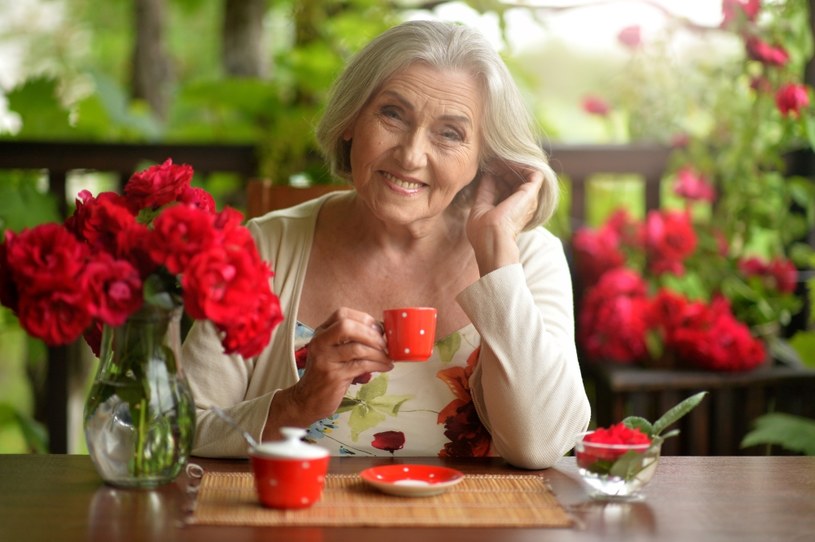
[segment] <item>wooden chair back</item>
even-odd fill
[[[271,211],[290,207],[333,191],[350,189],[349,185],[332,184],[328,185],[316,185],[308,187],[298,187],[273,184],[269,179],[251,179],[247,182],[246,193],[246,219],[257,217]]]

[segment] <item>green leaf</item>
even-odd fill
[[[815,331],[799,331],[789,339],[789,344],[797,353],[804,364],[815,369]]]
[[[29,450],[38,453],[47,453],[47,447],[48,437],[46,428],[40,423],[22,413],[10,404],[4,402],[0,404],[0,427],[8,425],[16,426],[22,435]]]
[[[673,407],[660,417],[653,425],[653,434],[658,435],[666,428],[680,419],[696,407],[708,392],[703,391],[687,398]]]
[[[772,358],[786,365],[797,367],[801,367],[803,364],[803,360],[798,353],[798,351],[793,347],[789,341],[781,337],[773,336],[768,339],[768,345]]]
[[[658,437],[660,443],[666,439],[672,437],[677,436],[681,433],[679,429],[673,429],[673,430],[667,432],[667,433],[663,434]]]
[[[0,174],[0,229],[9,229],[13,231],[18,231],[44,223],[58,221],[57,201],[52,194],[40,191],[37,187],[38,183],[38,177],[30,172],[16,171],[5,171]]]
[[[459,350],[461,343],[461,333],[455,332],[444,339],[436,343],[441,361],[448,364],[452,359],[453,355]]]
[[[351,410],[361,403],[360,401],[354,398],[348,397],[344,397],[336,411],[336,413],[341,413],[346,412]]]
[[[384,396],[378,397],[368,402],[369,406],[382,413],[388,415],[393,416],[397,415],[402,404],[403,404],[412,397],[404,395],[400,396],[393,395],[389,396]]]
[[[622,423],[626,426],[633,429],[638,429],[642,432],[652,437],[654,433],[653,425],[646,419],[638,416],[629,416],[622,420]]]
[[[755,428],[745,436],[741,443],[741,448],[764,444],[771,444],[778,445],[792,452],[803,453],[810,456],[815,455],[815,420],[783,413],[771,413],[758,417],[754,423]]]
[[[357,394],[357,399],[362,402],[370,402],[375,399],[382,396],[386,393],[388,385],[387,375],[381,374],[368,383],[361,386]]]
[[[55,79],[46,77],[31,78],[24,84],[7,93],[8,109],[19,114],[22,120],[22,127],[17,136],[21,138],[34,139],[52,140],[71,135],[72,131],[69,122],[69,112],[60,102],[58,96],[59,81]]]
[[[633,451],[628,451],[617,459],[611,467],[609,473],[610,475],[619,477],[628,480],[634,478],[639,472],[643,470],[643,462],[646,457],[644,453]]]
[[[349,418],[348,424],[351,430],[351,435],[352,441],[356,442],[361,433],[378,425],[386,419],[386,415],[371,408],[367,405],[363,403],[353,409]]]

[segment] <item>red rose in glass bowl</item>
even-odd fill
[[[661,448],[661,438],[653,439],[639,429],[627,427],[623,422],[579,435],[575,448],[576,459],[579,471],[584,481],[593,491],[592,497],[632,499],[640,497],[640,491],[651,479],[655,472]]]
[[[643,453],[650,447],[652,442],[650,437],[638,429],[628,427],[622,423],[618,423],[607,428],[599,428],[594,431],[585,433],[581,443],[582,450],[576,453],[578,467],[593,470],[606,470],[619,458],[630,451],[638,453]]]
[[[640,417],[629,417],[607,428],[599,428],[593,431],[578,434],[575,445],[575,455],[579,473],[588,487],[593,498],[630,500],[642,498],[641,490],[653,477],[656,471],[661,449],[661,445],[665,438],[677,435],[679,431],[674,430],[663,435],[662,431],[694,408],[703,398],[706,392],[701,392],[686,399],[671,409],[653,424]]]

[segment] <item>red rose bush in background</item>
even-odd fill
[[[24,330],[50,345],[68,344],[83,335],[98,355],[102,325],[119,326],[146,303],[169,309],[182,304],[191,318],[209,320],[220,332],[226,353],[256,356],[268,342],[274,328],[282,319],[279,301],[270,288],[271,268],[261,260],[249,231],[242,224],[242,214],[230,207],[216,213],[214,199],[203,189],[192,187],[193,168],[168,161],[134,174],[124,188],[124,195],[105,191],[95,197],[84,189],[77,197],[75,212],[62,224],[44,224],[15,234],[7,230],[4,243],[0,247],[0,301],[16,313]]]
[[[665,197],[665,207],[634,218],[626,211],[599,203],[596,216],[607,217],[599,227],[573,232],[574,264],[583,294],[578,315],[578,339],[584,355],[594,361],[731,371],[751,370],[766,360],[800,366],[815,358],[815,332],[811,325],[814,287],[812,233],[815,222],[815,184],[801,173],[803,160],[809,160],[815,145],[815,112],[810,85],[803,79],[807,59],[811,58],[812,28],[806,1],[723,0],[721,22],[707,27],[678,17],[659,35],[642,34],[632,43],[633,29],[625,29],[618,37],[623,50],[629,51],[625,75],[583,101],[583,110],[624,140],[661,142],[672,147],[665,180],[675,179],[673,196]],[[698,41],[696,54],[675,65],[671,40],[687,35],[689,29]],[[712,65],[708,54],[711,38],[729,44]],[[681,80],[704,82],[676,93],[676,73]],[[618,195],[606,188],[610,200]]]
[[[749,370],[765,362],[768,356],[759,332],[761,326],[781,318],[781,314],[794,311],[800,302],[793,294],[796,281],[796,269],[789,261],[779,258],[768,262],[754,256],[743,258],[730,253],[728,245],[710,224],[693,220],[694,200],[688,198],[685,210],[652,210],[642,222],[636,221],[624,210],[615,211],[605,224],[596,229],[584,228],[576,232],[573,243],[578,276],[585,290],[579,310],[578,340],[586,356],[593,361],[731,371]],[[689,192],[680,185],[675,192],[683,196]],[[755,297],[761,301],[761,311],[755,307]]]

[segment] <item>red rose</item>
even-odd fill
[[[77,208],[74,214],[66,220],[66,226],[79,240],[84,241],[94,250],[108,252],[113,255],[119,255],[119,233],[130,228],[136,223],[135,217],[129,209],[125,200],[117,194],[106,192],[94,198],[86,191],[82,191],[77,201]]]
[[[579,466],[588,469],[598,461],[614,461],[619,457],[630,451],[633,445],[635,452],[645,452],[651,443],[651,438],[638,429],[628,427],[622,423],[618,423],[606,428],[599,428],[583,437],[584,449],[576,453],[576,459]]]
[[[646,338],[647,324],[646,317],[648,304],[645,298],[633,298],[624,296],[612,297],[591,307],[591,300],[584,305],[580,318],[581,329],[579,338],[587,356],[592,359],[609,361],[617,363],[637,363],[647,358]]]
[[[50,346],[68,344],[77,338],[91,322],[91,317],[86,308],[85,296],[79,290],[57,290],[22,296],[19,301],[18,310],[18,315],[21,326],[31,335],[41,339]]]
[[[720,371],[742,371],[754,368],[765,361],[766,353],[762,342],[751,335],[748,327],[737,320],[730,310],[729,302],[724,297],[717,297],[709,304],[698,302],[688,303],[683,311],[681,325],[674,328],[666,339],[666,344],[675,350],[679,359],[688,365],[704,369]]]
[[[283,319],[282,313],[277,296],[273,295],[269,289],[257,295],[254,307],[246,307],[246,311],[240,319],[224,325],[216,326],[225,334],[222,343],[226,353],[236,353],[246,358],[259,355],[270,340],[273,330]]]
[[[141,307],[143,302],[142,285],[138,270],[125,260],[115,260],[106,255],[88,263],[82,278],[84,288],[88,293],[88,307],[92,316],[111,326],[118,326],[124,323],[128,317]]]
[[[584,437],[584,442],[611,445],[642,445],[651,443],[651,438],[640,430],[636,428],[631,428],[622,423],[614,424],[607,428],[599,428]],[[623,455],[619,453],[616,455]]]
[[[208,250],[216,240],[216,233],[214,228],[212,215],[190,206],[176,205],[165,210],[154,220],[150,252],[151,258],[156,262],[165,266],[170,273],[177,274],[184,272],[192,258]]]
[[[790,117],[798,117],[802,109],[806,108],[810,103],[808,91],[805,85],[791,83],[783,86],[779,89],[776,95],[776,104],[778,109],[783,116]]]
[[[618,34],[617,39],[623,45],[631,49],[637,49],[642,43],[641,28],[637,25],[624,27]]]
[[[732,22],[742,17],[751,22],[756,21],[761,7],[761,0],[723,0],[722,5],[723,19],[722,26],[726,27]]]
[[[643,360],[647,357],[646,339],[648,305],[645,282],[637,273],[625,268],[618,268],[603,275],[596,285],[587,291],[583,299],[579,319],[578,339],[589,358],[597,360],[605,360],[621,363],[635,363]]]
[[[794,264],[790,261],[782,258],[776,258],[770,262],[769,269],[770,274],[774,279],[778,290],[783,293],[790,293],[794,292],[797,284],[798,276],[798,271]]]
[[[257,355],[268,341],[272,330],[283,319],[278,299],[271,291],[269,282],[273,274],[267,264],[259,259],[256,251],[238,250],[228,250],[218,245],[192,259],[182,279],[182,283],[185,308],[194,319],[210,319],[224,334],[224,345],[227,352],[237,352],[247,356]]]
[[[688,200],[713,202],[715,198],[715,192],[712,186],[706,178],[690,167],[683,167],[677,173],[677,177],[674,193]]]
[[[695,251],[697,239],[689,214],[685,212],[669,211],[650,211],[648,215],[645,227],[645,244],[649,259],[649,265],[652,272],[659,274],[668,272],[681,276],[684,272],[683,260]]]
[[[115,257],[127,261],[137,269],[141,278],[145,279],[158,268],[161,262],[154,260],[152,251],[155,247],[154,233],[144,224],[134,222],[119,232],[116,239],[118,247]],[[157,256],[163,257],[163,253],[158,253]]]
[[[623,265],[624,261],[624,256],[619,247],[620,243],[619,234],[610,227],[604,227],[594,231],[587,229],[578,230],[573,237],[573,248],[576,266],[584,286],[590,286],[597,282],[605,272]]]
[[[47,293],[53,290],[70,289],[74,287],[75,279],[81,272],[89,252],[86,246],[78,241],[60,224],[43,224],[7,237],[6,250],[6,259],[20,296]]]
[[[153,166],[143,171],[134,174],[125,186],[124,191],[129,200],[139,209],[146,208],[156,209],[162,206],[177,200],[188,190],[193,176],[193,170],[191,166],[185,164],[179,165],[173,164],[170,158],[162,164]]]
[[[206,318],[218,324],[225,324],[242,317],[246,306],[255,306],[255,298],[262,289],[268,290],[268,282],[272,275],[271,270],[257,258],[256,254],[245,251],[228,251],[219,246],[197,255],[191,261],[182,279],[185,307],[193,318]]]
[[[748,55],[751,59],[756,60],[764,64],[774,66],[784,66],[789,60],[789,55],[784,47],[778,46],[773,46],[767,43],[755,36],[749,36],[745,43]]]
[[[218,235],[218,244],[230,250],[243,250],[255,253],[257,250],[253,239],[248,229],[242,226],[243,216],[239,211],[231,208],[227,208],[214,216],[214,226]]]
[[[582,106],[584,111],[590,114],[598,116],[607,116],[610,111],[610,107],[606,101],[601,98],[594,96],[588,96],[583,99]]]
[[[750,257],[744,259],[739,262],[739,269],[745,277],[749,278],[754,277],[759,277],[764,281],[767,287],[777,290],[782,293],[793,293],[797,285],[798,271],[794,264],[790,261],[783,258],[778,258],[774,259],[768,263],[756,257]]]
[[[195,207],[210,214],[214,214],[216,211],[216,205],[212,196],[204,189],[197,187],[189,187],[179,195],[178,200],[181,203]]]

